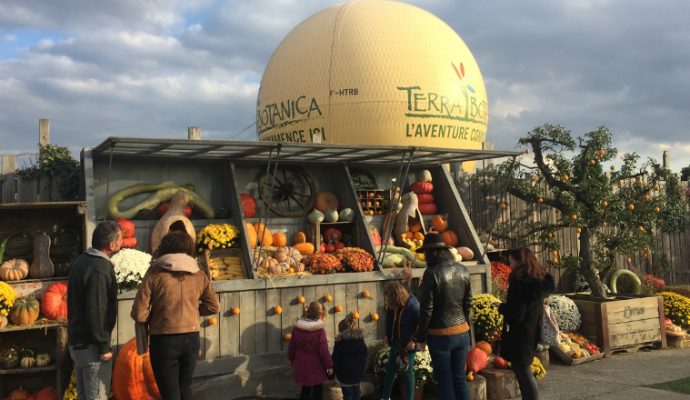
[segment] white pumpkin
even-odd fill
[[[325,221],[329,223],[337,222],[338,220],[338,211],[334,209],[329,209],[324,212]]]
[[[345,208],[340,211],[339,216],[339,220],[343,222],[352,222],[354,218],[354,213],[352,209],[350,208]]]

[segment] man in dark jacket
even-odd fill
[[[120,227],[116,222],[107,221],[98,224],[93,233],[92,247],[88,249],[74,261],[71,267],[68,280],[68,321],[69,351],[74,362],[77,381],[77,398],[90,400],[107,399],[109,395],[112,369],[111,334],[116,322],[117,306],[117,285],[111,257],[120,250],[122,239]]]
[[[430,233],[425,236],[423,246],[416,250],[424,253],[427,264],[419,291],[420,311],[417,331],[414,336],[414,342],[427,342],[432,360],[432,365],[438,385],[439,400],[447,400],[470,399],[469,390],[464,373],[467,352],[470,347],[469,318],[472,302],[472,296],[469,271],[463,265],[455,263],[453,255],[438,233]]]

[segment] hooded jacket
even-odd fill
[[[220,308],[218,298],[207,275],[199,269],[195,259],[187,254],[176,253],[163,255],[152,262],[137,293],[132,309],[131,316],[135,321],[142,323],[148,323],[149,334],[154,335],[174,334],[195,332],[199,331],[199,316],[211,315],[219,312]]]
[[[313,386],[321,384],[328,379],[326,370],[333,368],[333,362],[330,354],[328,350],[328,345],[323,320],[314,321],[306,319],[300,319],[294,325],[292,331],[292,336],[289,342],[288,349],[288,357],[294,369],[294,375],[296,383],[302,386]]]
[[[334,372],[340,384],[351,385],[359,384],[363,380],[367,362],[367,348],[364,339],[363,332],[359,329],[354,329],[345,331],[336,337],[332,357],[334,365]]]
[[[509,284],[506,302],[499,305],[499,311],[504,317],[504,324],[501,345],[501,355],[507,360],[519,365],[530,364],[536,352],[537,345],[540,339],[540,330],[543,311],[544,298],[555,289],[553,277],[547,273],[543,279],[524,277],[509,280]]]

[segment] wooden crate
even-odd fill
[[[603,352],[598,354],[594,354],[586,357],[576,358],[571,358],[568,354],[564,352],[557,346],[550,346],[549,351],[556,355],[558,359],[560,359],[564,364],[569,365],[578,365],[587,362],[592,361],[603,358],[605,355]]]
[[[364,215],[383,215],[387,213],[391,206],[391,190],[357,190],[357,199],[361,206]]]
[[[246,267],[243,261],[242,253],[239,248],[230,248],[224,249],[205,250],[199,258],[201,268],[213,281],[220,280],[227,280],[225,279],[215,279],[212,275],[210,266],[213,260],[222,259],[232,259],[239,262],[244,272],[244,276],[233,278],[236,279],[242,279],[246,278]]]
[[[573,295],[571,297],[577,306],[582,316],[582,324],[579,330],[582,334],[601,348],[602,352],[608,356],[614,351],[636,348],[646,345],[658,345],[665,349],[666,345],[666,337],[664,333],[664,322],[663,299],[659,296],[640,297],[622,296],[612,299],[597,299],[589,296]]]

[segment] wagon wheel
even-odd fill
[[[269,173],[263,172],[258,176],[259,195],[264,204],[275,214],[282,217],[297,217],[306,216],[313,208],[315,201],[315,188],[313,180],[309,174],[301,168],[293,167],[279,167],[273,178],[273,170]]]

